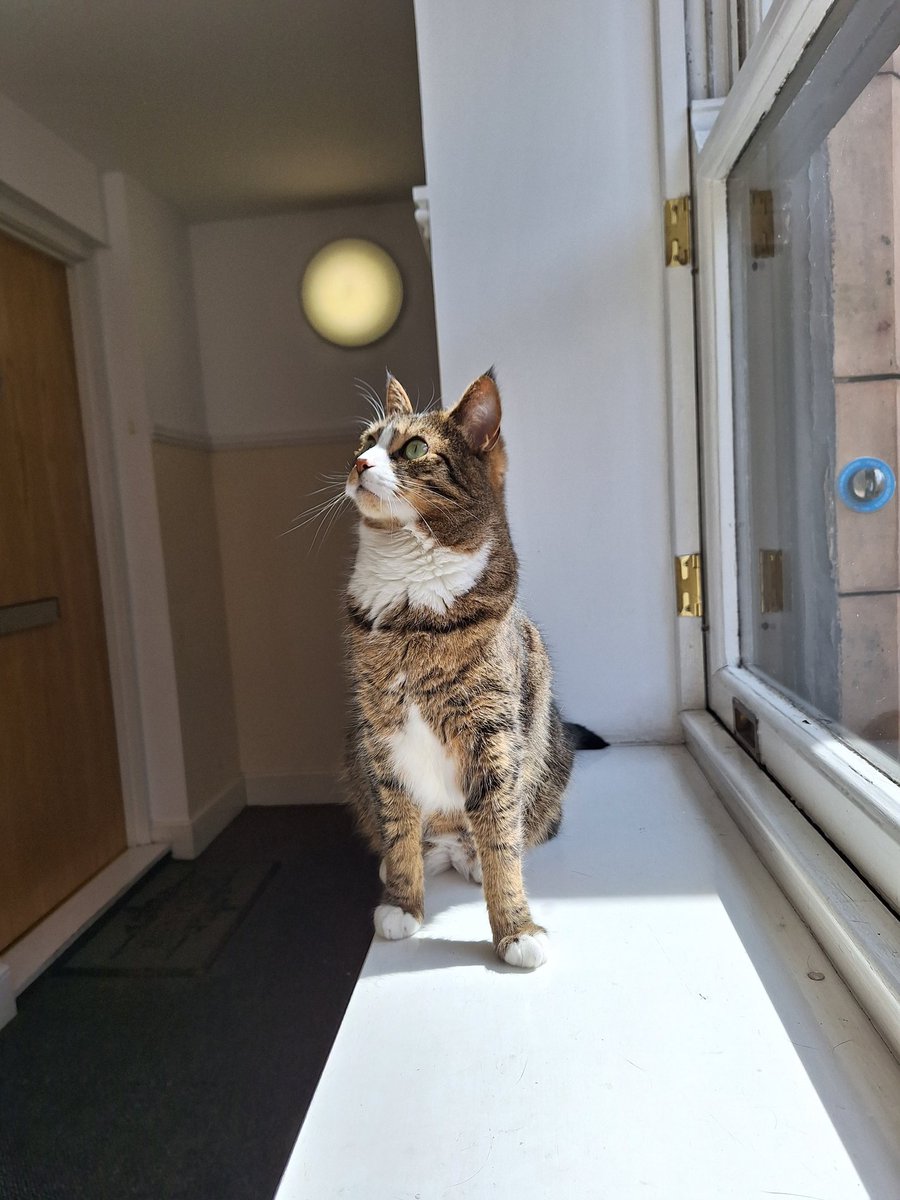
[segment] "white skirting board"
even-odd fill
[[[0,964],[0,1026],[15,1014],[15,1004],[10,1012],[9,995],[18,995],[139,879],[168,852],[168,845],[153,845],[129,848],[25,935],[3,952]]]
[[[246,806],[247,798],[244,779],[240,777],[210,801],[201,812],[189,820],[167,821],[154,820],[151,825],[153,841],[170,844],[174,859],[192,859],[197,857],[239,813]]]
[[[342,799],[340,777],[334,772],[309,772],[293,775],[246,776],[247,805],[252,806],[267,806],[341,803]]]
[[[241,777],[226,788],[192,819],[174,821],[156,820],[152,821],[152,840],[169,844],[175,859],[192,859],[198,856],[246,806],[267,806],[339,803],[342,798],[339,776],[330,772],[309,772],[305,774],[253,776]]]
[[[824,953],[742,834],[684,747],[618,748],[578,757],[561,835],[529,856],[526,877],[536,919],[550,930],[552,960],[531,974],[495,961],[480,889],[449,874],[428,882],[425,928],[405,943],[374,940],[278,1193],[277,1200],[357,1200],[585,1197],[625,1200],[715,1200],[796,1194],[838,1200],[895,1198],[900,1174],[900,1067]]]

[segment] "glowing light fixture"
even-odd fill
[[[397,321],[403,301],[403,285],[399,269],[390,255],[379,246],[363,239],[341,239],[328,244],[314,255],[304,271],[301,287],[301,300],[304,313],[314,330],[327,340],[340,346],[353,347],[368,345],[386,334]]]

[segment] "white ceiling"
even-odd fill
[[[412,0],[0,0],[0,91],[105,169],[121,169],[178,206],[190,220],[206,220],[311,206],[409,196],[411,187],[424,181],[416,49]]]

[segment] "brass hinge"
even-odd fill
[[[759,549],[760,611],[764,614],[780,612],[784,610],[784,573],[783,554],[781,550]]]
[[[750,190],[750,217],[751,257],[757,259],[775,257],[774,207],[773,194],[771,190]]]
[[[701,575],[702,565],[700,553],[694,553],[675,557],[676,605],[677,616],[703,617],[702,579]]]
[[[691,197],[686,195],[673,199],[666,200],[664,220],[665,228],[665,266],[682,265],[689,265],[692,260],[691,215]]]

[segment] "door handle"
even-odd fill
[[[59,619],[60,613],[58,596],[34,601],[4,606],[0,606],[0,635],[12,634],[26,630],[52,624]]]

